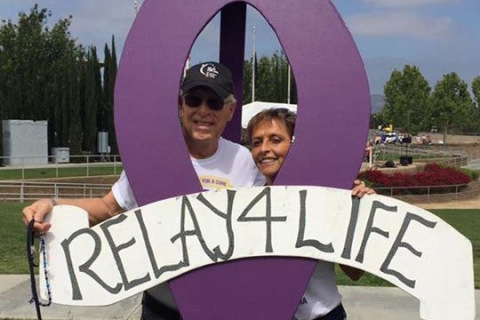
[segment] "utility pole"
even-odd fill
[[[287,92],[287,104],[290,104],[291,90],[291,67],[287,59],[288,69],[288,76],[287,87],[288,85]]]

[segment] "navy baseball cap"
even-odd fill
[[[187,70],[186,75],[182,83],[181,89],[183,93],[186,93],[193,88],[200,86],[204,86],[213,90],[220,98],[224,100],[230,95],[234,93],[232,75],[229,69],[225,66],[216,62],[205,62],[193,66]]]

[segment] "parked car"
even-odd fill
[[[398,142],[398,140],[399,136],[397,132],[383,132],[381,136],[381,143],[386,144],[394,144]]]

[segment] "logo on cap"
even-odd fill
[[[205,77],[215,79],[219,74],[219,72],[217,70],[215,65],[211,64],[202,64],[201,68],[200,69],[200,73],[204,75]]]

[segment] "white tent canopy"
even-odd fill
[[[266,109],[272,109],[285,108],[295,113],[297,112],[297,105],[291,104],[282,103],[266,102],[256,101],[251,103],[243,105],[242,110],[242,128],[246,128],[250,119],[260,112]]]

